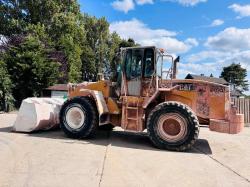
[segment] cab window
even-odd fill
[[[152,49],[147,49],[145,50],[144,61],[145,65],[144,66],[144,77],[151,77],[153,75],[154,71],[154,50]]]
[[[131,71],[132,57],[132,50],[127,50],[125,60],[125,68],[126,76],[129,80],[131,76]]]
[[[129,49],[127,52],[125,60],[125,62],[126,76],[128,80],[140,77],[141,76],[142,68],[141,70],[142,65],[143,55],[142,50],[138,49],[132,50]]]

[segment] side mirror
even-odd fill
[[[179,56],[174,60],[173,67],[173,73],[172,78],[175,79],[176,79],[177,69],[177,63],[180,62],[180,56]]]
[[[176,63],[180,62],[180,56],[178,56],[174,61],[174,63]]]

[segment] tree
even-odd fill
[[[10,78],[10,74],[9,76],[6,65],[1,59],[0,61],[0,110],[7,111],[5,112],[9,111],[10,107],[13,106],[13,98],[11,94],[12,88],[12,83]]]
[[[116,71],[116,67],[119,62],[119,47],[130,47],[136,45],[133,39],[122,40],[117,33],[110,33],[109,28],[109,24],[105,17],[99,18],[94,17],[81,13],[79,5],[76,0],[52,0],[48,1],[34,0],[0,0],[0,39],[5,41],[3,47],[3,42],[1,42],[0,50],[3,51],[3,62],[7,67],[9,78],[15,84],[11,92],[19,105],[21,100],[27,97],[34,96],[39,96],[42,90],[52,84],[58,83],[79,82],[83,80],[87,81],[91,80],[96,81],[98,73],[105,73],[105,78],[109,79],[115,75]]]
[[[53,0],[47,1],[35,0],[29,1],[31,0],[0,0],[0,35],[9,36],[14,34],[18,34],[23,33],[25,29],[28,24],[36,24],[40,23],[48,26],[49,28],[54,16],[60,13],[71,13],[75,15],[81,15],[79,5],[76,0]]]
[[[235,88],[242,93],[245,91],[248,91],[248,87],[249,85],[247,79],[246,81],[247,74],[247,70],[241,67],[241,64],[232,63],[230,66],[224,67],[222,73],[221,72],[221,77],[223,78],[228,82],[233,85],[235,85]]]
[[[83,21],[83,17],[80,11],[80,7],[76,0],[54,0],[48,1],[34,0],[30,1],[26,0],[0,0],[0,35],[3,35],[7,39],[17,35],[28,35],[31,31],[30,27],[42,26],[46,33],[51,37],[47,37],[53,44],[58,53],[54,53],[54,58],[59,57],[58,61],[63,63],[62,66],[65,71],[64,80],[60,78],[60,82],[67,83],[68,81],[73,82],[81,81],[81,61],[82,47],[85,41],[85,35]]]
[[[25,17],[26,17],[25,13],[26,12],[22,11],[21,4],[19,1],[13,0],[0,0],[0,35],[2,35],[6,37],[10,36],[14,34],[20,34],[26,25]]]
[[[120,46],[122,41],[119,35],[115,32],[111,34],[110,33],[109,40],[109,46],[108,55],[108,59],[110,63],[110,71],[109,75],[111,79],[115,81],[116,78],[117,64],[119,64],[120,58],[119,52]]]
[[[108,49],[109,33],[109,24],[105,18],[102,18],[98,19],[95,17],[90,16],[86,14],[84,16],[84,21],[86,36],[86,42],[84,47],[84,51],[85,51],[82,56],[83,66],[82,65],[82,70],[83,74],[88,74],[92,80],[96,80],[97,78],[97,74],[99,73],[103,73],[104,70],[107,65],[107,63],[110,63],[108,59],[108,55],[109,47]],[[86,67],[91,67],[90,71],[87,69],[86,71]],[[88,76],[82,75],[86,78]]]
[[[139,46],[139,44],[136,44],[134,40],[135,39],[130,38],[127,40],[122,40],[119,46],[120,48],[123,47],[128,47]]]
[[[67,79],[63,81],[63,83],[72,82],[76,83],[82,80],[81,68],[82,66],[81,56],[83,51],[83,47],[85,42],[85,32],[83,23],[82,18],[80,15],[75,15],[72,13],[62,13],[55,15],[53,19],[52,20],[50,29],[49,33],[52,40],[54,44],[55,48],[64,53],[67,60],[67,69],[65,77],[67,77]]]
[[[96,55],[94,51],[90,46],[86,45],[85,45],[83,49],[83,52],[81,56],[82,64],[81,71],[82,69],[82,76],[84,81],[89,81],[94,79],[96,70],[95,62],[96,58]]]
[[[58,76],[59,78],[58,63],[48,58],[49,52],[52,50],[49,45],[40,40],[38,36],[30,34],[21,39],[9,46],[8,50],[4,53],[4,60],[6,63],[9,75],[11,80],[13,84],[13,95],[17,102],[17,106],[19,106],[22,100],[28,97],[36,96],[40,96],[43,89],[57,82]]]

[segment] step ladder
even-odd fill
[[[125,98],[124,96],[123,110],[123,114],[122,127],[126,130],[137,131],[141,131],[142,129],[142,122],[140,110],[142,107],[141,108],[139,101],[139,97],[136,101],[136,105],[134,105],[135,103],[131,103],[129,98],[128,97],[130,96],[126,96]]]

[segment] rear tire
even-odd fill
[[[94,135],[98,125],[98,113],[96,108],[93,104],[93,102],[88,98],[80,97],[76,97],[66,101],[63,105],[60,111],[60,126],[61,128],[68,137],[77,139],[82,138],[86,138]]]
[[[176,151],[184,151],[191,148],[191,147],[195,142],[198,137],[199,131],[199,124],[198,119],[194,112],[188,106],[178,102],[165,102],[156,106],[151,112],[147,120],[147,128],[148,134],[153,144],[158,148]]]

